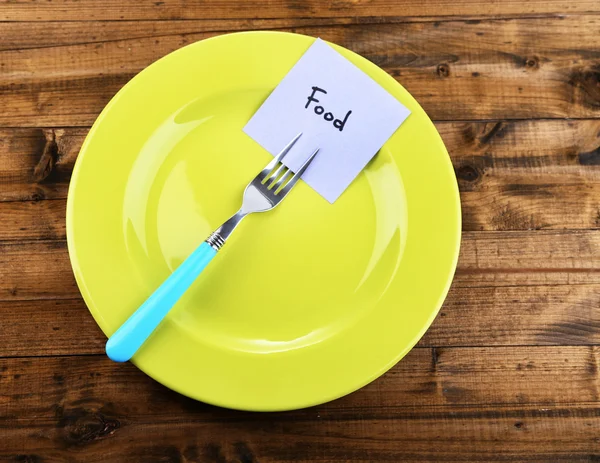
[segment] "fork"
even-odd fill
[[[124,323],[109,339],[106,345],[106,353],[111,360],[118,362],[126,362],[132,357],[157,327],[171,309],[215,256],[244,217],[251,213],[268,211],[276,207],[287,195],[300,178],[318,152],[318,148],[313,152],[295,174],[282,163],[283,159],[300,137],[300,133],[249,183],[244,191],[242,205],[238,212],[216,229],[154,292]]]

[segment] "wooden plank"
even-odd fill
[[[455,288],[589,284],[600,284],[600,233],[593,231],[537,231],[533,232],[463,232],[461,251],[457,270],[453,284]],[[70,267],[65,241],[40,240],[27,242],[0,242],[0,301],[77,298],[79,294]]]
[[[452,288],[436,320],[419,343],[420,347],[557,345],[587,345],[600,344],[600,285],[560,285],[486,288]],[[0,303],[0,340],[0,357],[87,354],[103,354],[106,338],[98,328],[81,298],[66,300],[34,300],[4,301]]]
[[[322,414],[312,410],[302,413],[312,418],[299,419],[297,414],[255,414],[243,422],[235,412],[223,411],[226,416],[222,421],[207,423],[201,420],[189,420],[178,417],[167,423],[161,421],[144,423],[114,417],[110,412],[88,413],[84,409],[67,416],[61,426],[45,423],[6,430],[2,456],[11,461],[77,462],[102,463],[107,461],[128,463],[133,461],[156,462],[312,462],[329,463],[348,462],[369,463],[386,461],[415,463],[466,462],[591,463],[598,460],[598,444],[596,433],[599,413],[597,403],[582,407],[578,406],[540,410],[534,407],[501,407],[438,412],[429,408],[401,414],[391,410],[371,418],[362,414],[353,419],[340,420],[334,417],[324,419]]]
[[[404,23],[424,20],[417,17],[409,17],[354,16],[350,17],[320,17],[265,19],[252,18],[246,19],[192,19],[183,21],[177,20],[158,20],[154,19],[133,21],[115,20],[86,21],[81,18],[77,21],[44,21],[39,23],[21,22],[0,22],[1,37],[0,51],[82,44],[102,44],[107,42],[173,35],[208,33],[226,33],[253,30],[273,30],[292,29],[300,31],[304,28],[314,27]],[[424,21],[432,22],[436,18],[428,18]]]
[[[527,270],[543,272],[549,270],[569,270],[590,272],[598,269],[600,254],[600,234],[596,231],[566,231],[509,232],[464,233],[461,247],[460,268],[464,273],[491,270]]]
[[[224,410],[198,403],[170,391],[146,377],[130,364],[114,364],[103,356],[0,360],[1,387],[3,400],[0,419],[3,437],[0,441],[0,457],[15,459],[17,455],[35,455],[39,461],[128,461],[145,456],[144,461],[209,461],[207,455],[219,455],[220,461],[235,457],[240,461],[332,461],[346,459],[353,461],[399,461],[401,457],[424,461],[496,461],[495,452],[502,450],[502,461],[529,461],[582,460],[600,449],[597,430],[600,420],[598,364],[600,354],[597,347],[540,347],[536,348],[440,349],[416,349],[384,376],[356,393],[331,403],[308,409],[278,414],[257,414]]]
[[[416,348],[384,375],[358,392],[319,408],[323,410],[349,410],[421,407],[534,404],[541,408],[566,404],[584,404],[598,402],[600,391],[598,367],[600,354],[598,346],[560,346],[520,347]],[[100,408],[108,402],[122,414],[141,422],[169,416],[183,416],[191,411],[187,407],[190,401],[175,394],[147,377],[131,364],[115,364],[104,355],[0,359],[0,371],[4,396],[2,415],[3,424],[18,423],[30,413],[40,419],[53,419],[55,415],[54,404],[61,404],[65,409],[88,400]],[[222,411],[213,412],[217,418]]]
[[[463,213],[463,229],[467,231],[488,230],[567,229],[600,228],[600,120],[535,120],[531,121],[469,122],[440,122],[436,124],[452,158],[460,188]],[[61,129],[0,129],[0,216],[9,218],[0,222],[0,240],[15,239],[65,239],[64,212],[70,174],[87,129],[83,128]],[[2,201],[38,200],[46,198],[63,200],[30,204],[3,204]]]
[[[78,153],[88,129],[0,129],[0,201],[31,200],[66,198],[70,176]]]
[[[596,60],[600,43],[600,16],[579,16],[479,21],[451,21],[443,22],[317,26],[291,26],[281,28],[324,38],[354,50],[382,67],[401,82],[436,120],[544,118],[597,118],[600,114],[600,95],[597,85],[599,73]],[[19,49],[0,51],[0,91],[5,109],[0,115],[0,126],[89,126],[109,100],[131,77],[157,59],[186,44],[212,36],[220,32],[179,32],[181,21],[171,21],[169,29],[163,26],[155,32],[149,24],[143,37],[136,25],[130,37],[99,43],[76,43],[62,46]],[[27,34],[33,24],[24,22],[23,34]],[[89,24],[82,22],[79,26],[89,31]]]
[[[0,240],[8,240],[27,239],[33,237],[36,239],[66,239],[65,223],[66,209],[66,200],[46,200],[48,201],[18,202],[0,202]]]
[[[590,284],[600,282],[600,274],[598,270],[599,234],[594,231],[538,231],[534,232],[467,232],[462,234],[461,253],[454,283],[455,287],[482,287],[572,284]]]
[[[463,230],[510,230],[552,228],[563,229],[600,228],[600,120],[566,121],[546,120],[509,122],[503,121],[487,123],[440,123],[436,124],[451,156],[461,191],[461,203],[463,210]]]
[[[458,346],[557,345],[600,344],[600,285],[560,285],[558,286],[531,286],[484,288],[453,287],[450,292],[436,320],[420,342],[419,346]]]
[[[0,301],[7,301],[35,299],[62,299],[79,297],[79,292],[75,282],[69,261],[66,241],[37,241],[35,242],[12,242],[0,243]]]
[[[82,44],[100,44],[108,42],[178,34],[218,33],[251,30],[276,30],[281,28],[356,24],[360,23],[407,22],[405,19],[393,18],[387,19],[366,17],[332,18],[287,18],[277,19],[203,19],[180,21],[155,19],[138,21],[108,20],[94,21],[67,21],[44,21],[39,23],[13,22],[0,23],[1,36],[0,51]]]
[[[0,349],[0,357],[31,356],[44,356],[78,354],[103,354],[106,338],[96,324],[81,298],[62,300],[12,301],[0,301],[0,316],[2,320],[0,327],[0,338],[2,342]]]
[[[100,2],[92,0],[80,0],[75,4],[68,0],[57,0],[50,2],[39,0],[28,1],[22,0],[1,0],[0,5],[0,20],[9,21],[75,21],[88,20],[195,19],[212,19],[235,18],[254,19],[259,13],[261,18],[314,17],[329,17],[414,16],[418,17],[467,15],[471,16],[502,15],[532,15],[537,14],[596,12],[600,11],[598,4],[595,0],[566,1],[562,0],[527,0],[523,1],[509,0],[490,2],[483,0],[465,0],[458,2],[447,0],[434,0],[426,2],[415,0],[404,0],[400,2],[389,0],[347,0],[336,2],[322,2],[315,0],[294,1],[290,0],[271,0],[260,4],[258,9],[255,2],[243,2],[232,0],[211,1],[209,6],[200,0],[187,1],[181,0],[166,0],[158,2],[145,2],[141,0],[131,0],[125,3],[114,0]]]

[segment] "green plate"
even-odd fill
[[[356,390],[386,372],[414,346],[436,316],[451,283],[458,256],[461,225],[459,195],[451,161],[433,124],[411,95],[380,68],[348,50],[334,47],[408,107],[413,113],[333,206],[301,181],[283,204],[272,212],[250,216],[132,360],[152,378],[189,397],[225,407],[262,411],[300,408],[328,401]],[[69,192],[67,212],[67,231],[70,256],[77,282],[92,315],[108,337],[211,232],[240,207],[244,186],[272,157],[241,131],[245,124],[315,38],[278,32],[250,32],[221,36],[189,45],[154,63],[130,81],[105,108],[88,135],[75,166]]]

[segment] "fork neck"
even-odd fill
[[[247,213],[240,210],[230,218],[214,231],[209,236],[206,240],[207,243],[217,251],[218,251],[222,248],[226,241],[237,226],[241,221],[249,213]]]

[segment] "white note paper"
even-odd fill
[[[298,169],[315,148],[321,149],[302,178],[331,204],[337,199],[389,138],[409,115],[409,110],[367,75],[322,40],[317,39],[265,101],[243,129],[246,133],[274,156],[301,131],[303,135],[283,161],[293,171]]]

